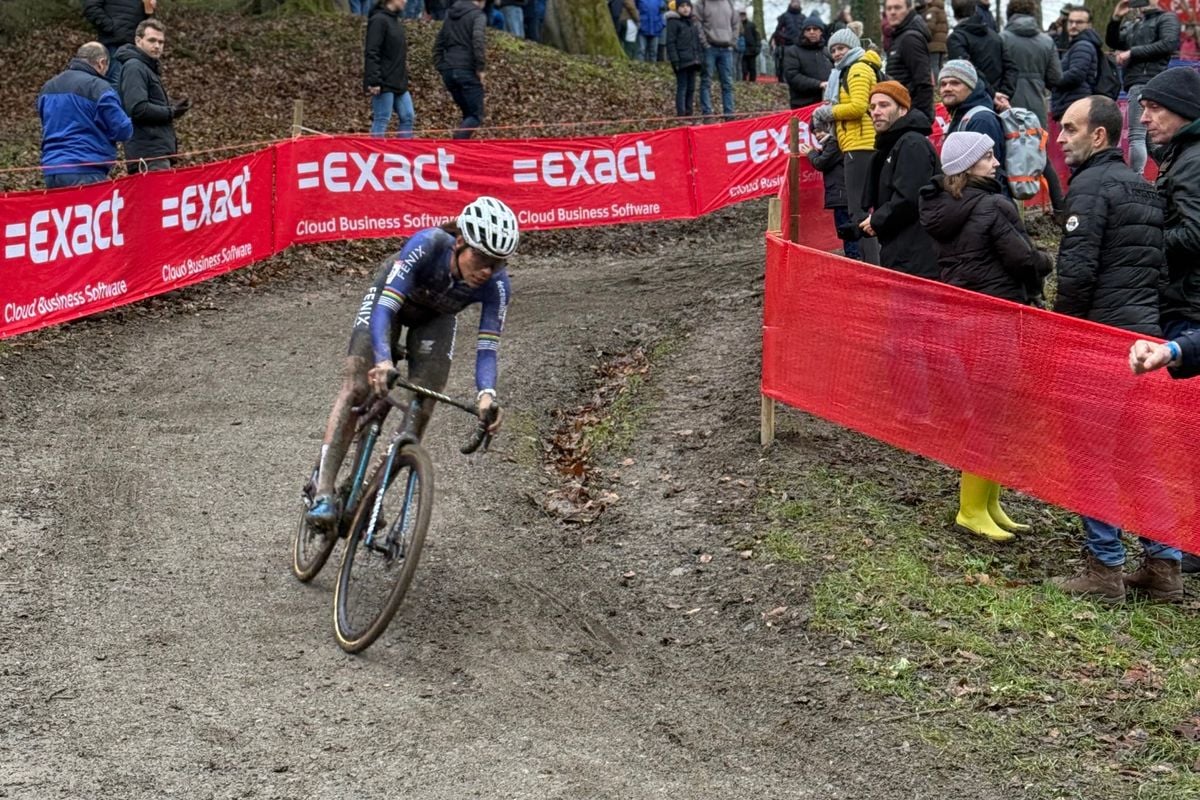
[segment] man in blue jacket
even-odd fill
[[[88,184],[105,180],[117,156],[116,142],[129,140],[133,132],[132,122],[123,109],[117,93],[104,77],[109,67],[109,58],[105,46],[98,42],[89,42],[80,47],[67,69],[47,82],[36,99],[43,130],[41,159],[46,187],[51,188]]]

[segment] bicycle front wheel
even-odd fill
[[[385,630],[398,609],[413,578],[431,517],[433,501],[433,469],[429,457],[418,444],[406,444],[397,455],[388,475],[382,465],[372,478],[358,507],[343,556],[334,599],[334,628],[338,644],[347,652],[358,653],[370,646]]]

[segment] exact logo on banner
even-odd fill
[[[252,212],[252,205],[249,199],[250,169],[248,165],[243,167],[242,172],[231,180],[222,179],[187,186],[179,194],[164,197],[162,201],[162,228],[167,229],[179,227],[188,232],[210,225],[220,224]]]
[[[450,168],[456,158],[441,147],[435,154],[421,155],[411,159],[396,153],[374,153],[364,154],[352,151],[336,151],[328,153],[320,161],[298,162],[296,169],[299,190],[308,190],[320,188],[333,193],[361,192],[368,189],[379,192],[389,191],[408,192],[417,188],[430,191],[443,190],[452,191],[458,189],[458,183],[450,177]]]
[[[725,146],[727,163],[737,164],[749,161],[757,165],[789,153],[788,136],[788,124],[776,128],[756,131],[747,138],[727,142]],[[801,121],[799,137],[801,142],[807,142],[809,138],[809,126]]]
[[[653,155],[653,148],[639,139],[635,144],[618,149],[597,149],[577,151],[564,150],[547,152],[540,159],[513,159],[513,182],[520,184],[540,182],[552,187],[572,187],[580,184],[591,185],[615,184],[621,182],[654,181],[657,175],[650,168],[648,159]],[[631,162],[636,162],[636,168],[631,167]],[[568,167],[571,173],[567,178]]]
[[[115,190],[108,198],[96,204],[75,204],[36,212],[25,222],[6,223],[4,259],[21,259],[26,257],[35,264],[43,264],[120,247],[125,243],[120,228],[120,213],[126,203],[119,190]]]

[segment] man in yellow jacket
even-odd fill
[[[828,50],[835,66],[824,86],[824,106],[815,113],[832,119],[839,146],[844,156],[847,207],[855,226],[867,218],[867,211],[864,205],[865,190],[870,180],[872,156],[874,152],[875,133],[869,111],[870,93],[882,73],[882,61],[877,53],[863,50],[859,37],[847,28],[838,31],[829,38]],[[879,246],[876,238],[865,238],[861,244],[862,257],[869,263],[879,265]]]

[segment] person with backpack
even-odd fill
[[[812,15],[804,24],[803,35],[799,43],[787,46],[783,51],[782,73],[784,81],[788,87],[790,108],[795,109],[821,102],[832,69],[833,63],[825,49],[824,36],[824,25],[816,15]]]
[[[996,179],[1004,194],[1008,195],[1006,143],[1004,126],[998,115],[986,86],[970,62],[963,60],[947,61],[939,75],[939,88],[943,104],[952,117],[946,133],[966,131],[984,134],[994,143],[994,154],[997,161]]]
[[[828,50],[835,67],[829,77],[823,95],[825,113],[832,118],[844,162],[847,204],[853,222],[858,225],[868,216],[864,205],[865,191],[871,176],[871,158],[874,152],[875,136],[869,109],[871,88],[883,79],[882,60],[876,52],[863,50],[860,38],[847,28],[830,36]],[[862,240],[862,254],[868,263],[879,265],[879,247],[877,239],[872,237]]]
[[[1067,29],[1072,42],[1062,57],[1061,68],[1062,76],[1057,86],[1053,87],[1051,98],[1051,117],[1056,121],[1061,120],[1067,108],[1076,101],[1095,93],[1102,50],[1102,42],[1091,27],[1091,13],[1087,8],[1072,6],[1067,18]]]
[[[1040,30],[1036,17],[1039,11],[1035,0],[1010,0],[1006,12],[1007,24],[1001,35],[1003,43],[1018,71],[1014,91],[1009,100],[1009,108],[1025,108],[1036,115],[1040,128],[1048,131],[1048,89],[1057,85],[1061,77],[1061,61],[1051,37]],[[1057,173],[1052,169],[1044,171],[1053,212],[1060,215],[1063,207],[1063,190]],[[1007,110],[997,105],[1001,112]]]
[[[1123,69],[1123,85],[1128,97],[1127,119],[1130,167],[1139,175],[1143,174],[1147,159],[1146,132],[1140,121],[1142,88],[1151,79],[1168,68],[1171,59],[1180,48],[1181,26],[1177,16],[1154,5],[1132,11],[1130,0],[1120,0],[1107,27],[1105,41],[1114,51],[1115,63]]]

